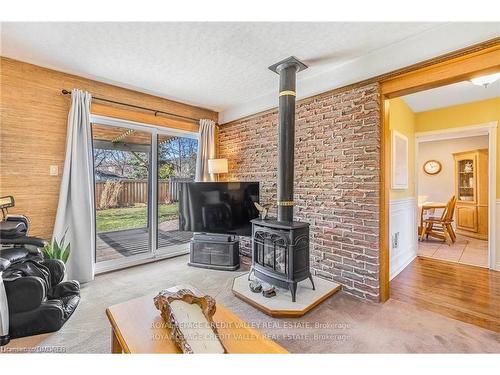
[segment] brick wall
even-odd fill
[[[373,84],[341,92],[334,92],[300,102],[296,107],[295,183],[294,188],[295,220],[310,222],[311,244],[310,251],[312,272],[317,276],[333,280],[342,284],[344,291],[365,299],[378,300],[379,290],[379,195],[380,125],[378,84]],[[229,171],[226,180],[257,181],[261,182],[261,202],[275,204],[270,214],[276,216],[277,144],[277,111],[221,125],[219,136],[220,157],[229,159]]]

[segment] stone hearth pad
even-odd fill
[[[264,297],[261,293],[254,293],[249,289],[248,273],[239,276],[234,279],[232,288],[234,295],[267,314],[273,317],[299,317],[305,314],[340,290],[341,286],[336,283],[313,276],[316,290],[312,290],[311,281],[307,279],[299,283],[297,287],[296,302],[292,302],[292,299],[290,291],[276,287],[276,296],[269,298]]]

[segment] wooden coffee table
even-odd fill
[[[154,304],[153,299],[156,294],[151,294],[112,306],[106,309],[106,313],[111,325],[112,342],[111,349],[112,353],[182,353],[170,338],[170,333]],[[220,304],[217,304],[216,312],[213,318],[217,325],[222,342],[229,353],[254,353],[258,354],[267,353],[288,353],[285,349],[273,341],[267,338],[259,331],[251,327],[249,323],[244,321]],[[186,285],[171,288],[174,289],[188,288],[200,294],[196,289]]]

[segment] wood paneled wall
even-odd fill
[[[0,61],[1,78],[0,85],[0,195],[14,195],[17,206],[10,212],[27,214],[31,221],[31,234],[49,239],[51,237],[57,207],[65,150],[67,118],[70,104],[70,97],[61,95],[61,89],[79,88],[90,92],[95,96],[196,118],[209,118],[217,121],[218,114],[213,111],[176,102],[80,77],[2,57]],[[118,116],[123,115],[133,120],[147,122],[156,118],[150,114],[119,107],[109,107],[107,111]],[[160,126],[183,127],[182,121],[159,118],[153,123]],[[59,176],[49,176],[49,165],[57,165],[59,169]],[[186,130],[196,130],[193,123],[185,122]],[[98,105],[99,113],[106,112],[106,106]]]

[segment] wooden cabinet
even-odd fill
[[[467,236],[488,240],[488,234],[488,149],[479,150],[457,153],[453,154],[455,161],[455,189],[457,200],[455,217],[457,232]]]
[[[477,232],[478,228],[477,217],[477,207],[461,206],[457,205],[456,210],[456,217],[457,227],[461,229],[470,231]]]

